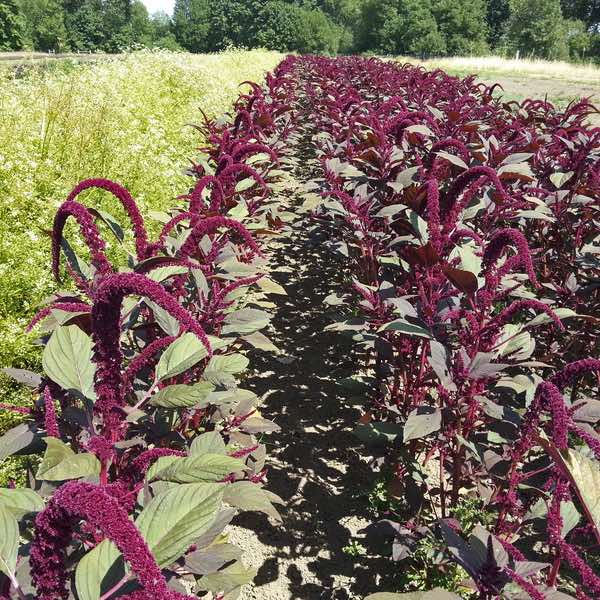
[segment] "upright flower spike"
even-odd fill
[[[440,254],[442,250],[441,223],[440,222],[440,208],[439,199],[440,199],[438,183],[435,179],[431,179],[426,183],[427,197],[427,210],[429,239],[436,253]]]
[[[203,202],[202,195],[207,186],[212,184],[213,188],[210,198],[217,197],[219,205],[224,197],[224,191],[221,181],[218,177],[211,175],[206,175],[197,181],[189,197],[190,205],[189,212],[197,215],[203,212],[205,207]],[[211,199],[209,206],[213,206],[213,202]]]
[[[107,179],[99,178],[92,178],[80,182],[72,191],[68,196],[67,201],[72,201],[76,199],[79,194],[85,190],[95,188],[104,190],[110,193],[120,201],[128,216],[132,225],[135,239],[137,258],[141,260],[147,257],[148,240],[144,220],[134,199],[127,189],[117,183]]]
[[[177,255],[181,257],[188,257],[195,253],[199,243],[204,235],[214,233],[221,227],[227,228],[236,232],[245,242],[255,255],[262,256],[262,252],[250,233],[239,221],[226,217],[217,216],[203,219],[194,226],[185,242]]]
[[[120,346],[121,331],[120,326],[121,307],[124,297],[131,295],[138,295],[146,297],[154,302],[178,321],[183,328],[195,334],[205,346],[210,357],[212,350],[206,334],[191,314],[178,303],[176,299],[157,282],[137,273],[116,273],[103,279],[97,289],[92,314],[92,331],[94,342],[94,361],[97,366],[95,385],[97,399],[94,405],[95,412],[103,417],[103,433],[113,442],[120,438],[122,425],[121,411],[124,404],[124,386],[121,371],[123,357]]]
[[[559,330],[564,330],[564,327],[560,319],[552,309],[546,304],[538,300],[532,299],[527,299],[523,300],[517,300],[512,303],[493,319],[492,325],[497,328],[501,327],[505,324],[516,314],[524,310],[529,310],[540,311],[546,314],[554,323]]]
[[[487,166],[476,166],[465,171],[455,179],[446,195],[443,205],[447,212],[446,218],[444,220],[446,227],[451,227],[455,222],[463,208],[462,203],[458,203],[458,198],[465,189],[475,181],[480,180],[479,189],[488,182],[494,185],[497,191],[505,201],[509,201],[508,195],[495,170]]]
[[[145,593],[150,594],[153,599],[175,600],[186,596],[176,595],[170,590],[164,577],[145,541],[124,508],[100,486],[83,482],[68,482],[58,489],[43,511],[37,514],[30,555],[33,582],[38,594],[38,600],[68,599],[69,593],[66,585],[69,575],[66,563],[66,551],[77,523],[81,520],[99,530],[103,536],[114,543],[130,565]]]
[[[45,386],[44,391],[44,422],[47,435],[51,437],[60,438],[60,431],[58,425],[55,406],[50,390],[49,386]]]
[[[514,245],[517,251],[519,262],[529,276],[531,283],[537,287],[539,286],[535,273],[530,250],[526,239],[520,231],[510,228],[505,228],[497,231],[494,235],[484,251],[483,260],[484,267],[488,268],[493,267],[500,257],[504,249],[510,245]]]
[[[75,201],[66,201],[59,208],[55,216],[52,235],[52,269],[55,279],[60,282],[59,266],[60,262],[60,252],[63,232],[65,224],[69,216],[72,216],[78,223],[85,242],[90,251],[92,263],[97,270],[101,275],[106,275],[112,271],[111,266],[106,256],[105,251],[106,246],[104,241],[101,237],[95,223],[92,215],[86,207]]]

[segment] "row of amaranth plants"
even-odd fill
[[[331,231],[331,249],[344,257],[354,276],[348,286],[325,301],[340,317],[330,328],[352,336],[358,347],[362,372],[351,382],[341,382],[370,399],[355,433],[374,446],[374,466],[384,465],[389,503],[385,518],[369,529],[367,545],[391,544],[393,558],[413,565],[403,570],[405,589],[437,585],[464,596],[482,598],[597,598],[600,594],[600,403],[596,396],[600,371],[598,336],[600,264],[599,256],[600,130],[585,124],[593,108],[585,99],[561,111],[545,101],[503,102],[490,87],[434,71],[369,58],[289,58],[298,78],[297,105],[323,168],[307,186],[314,217]],[[448,598],[448,591],[438,590],[426,598]]]
[[[270,278],[263,240],[283,227],[288,214],[269,192],[285,178],[285,138],[293,129],[287,68],[284,64],[261,86],[253,84],[239,97],[232,115],[216,121],[205,120],[199,127],[204,142],[189,170],[195,184],[172,212],[153,215],[162,221],[161,233],[153,241],[134,199],[122,185],[104,179],[89,179],[78,184],[58,210],[53,223],[51,268],[59,285],[67,274],[73,285],[55,294],[30,322],[43,346],[43,374],[9,368],[8,374],[33,389],[31,407],[1,406],[2,410],[22,412],[25,421],[0,438],[0,460],[15,454],[40,455],[28,471],[28,487],[0,488],[0,598],[105,600],[120,598],[134,600],[198,598],[234,599],[255,573],[241,563],[241,550],[228,542],[224,529],[239,509],[261,511],[278,521],[277,496],[266,489],[266,454],[262,436],[278,428],[260,415],[258,396],[243,387],[248,349],[277,350],[261,330],[269,324],[269,295],[286,293]],[[101,190],[113,195],[127,217],[127,227],[105,211],[95,209],[89,190]],[[66,237],[78,236],[88,252],[77,253]]]

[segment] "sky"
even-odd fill
[[[142,0],[147,8],[149,13],[151,14],[158,11],[162,11],[172,15],[175,0]]]

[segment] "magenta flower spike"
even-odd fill
[[[104,190],[110,193],[120,201],[130,220],[135,238],[136,249],[138,260],[147,259],[147,248],[148,246],[147,233],[143,218],[135,201],[127,189],[117,183],[107,179],[99,178],[95,178],[82,181],[74,188],[67,198],[67,201],[72,201],[76,199],[79,194],[85,190],[95,188]]]
[[[212,350],[205,332],[190,313],[180,305],[174,297],[166,291],[162,285],[142,275],[134,273],[117,273],[109,276],[102,280],[96,291],[95,303],[92,312],[92,325],[94,344],[94,360],[97,366],[95,389],[97,397],[94,407],[95,412],[103,416],[104,423],[103,428],[105,435],[110,434],[112,441],[118,439],[122,425],[121,411],[124,404],[124,388],[121,367],[123,358],[120,346],[120,327],[121,305],[125,295],[140,295],[150,299],[180,322],[182,328],[195,334],[205,346],[210,357]]]
[[[77,221],[86,244],[90,251],[92,263],[100,275],[106,275],[113,270],[106,256],[105,251],[106,246],[104,240],[102,239],[96,226],[92,215],[86,207],[75,201],[66,201],[61,205],[56,214],[54,221],[52,236],[52,270],[56,280],[60,282],[59,270],[60,252],[63,230],[68,217],[71,216]]]
[[[66,564],[66,551],[78,521],[82,520],[100,531],[105,538],[109,539],[115,544],[131,567],[143,589],[155,599],[173,600],[182,596],[173,594],[145,541],[125,510],[121,507],[116,499],[107,494],[103,487],[83,482],[68,482],[58,489],[44,510],[37,515],[30,556],[33,582],[37,590],[39,600],[48,600],[67,599],[69,595],[66,584],[69,576]]]

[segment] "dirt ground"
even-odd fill
[[[352,556],[347,546],[362,537],[361,530],[373,521],[365,496],[373,482],[373,474],[364,456],[364,445],[351,432],[361,413],[338,381],[355,373],[356,369],[350,339],[346,344],[338,333],[323,331],[332,321],[323,302],[325,297],[341,288],[345,269],[324,245],[328,232],[301,213],[301,196],[292,196],[293,211],[301,215],[287,232],[269,244],[274,279],[287,290],[287,296],[279,296],[268,336],[281,351],[279,355],[258,352],[251,358],[255,374],[243,384],[264,398],[261,414],[279,424],[282,430],[266,437],[269,471],[267,488],[281,496],[285,503],[280,509],[284,521],[274,526],[263,514],[247,513],[238,516],[229,529],[230,540],[244,550],[245,562],[259,571],[254,583],[243,589],[240,600],[355,600],[375,592],[394,588],[386,578],[395,576],[388,557],[363,555]],[[311,159],[302,159],[297,179],[302,180],[302,172],[311,169]]]

